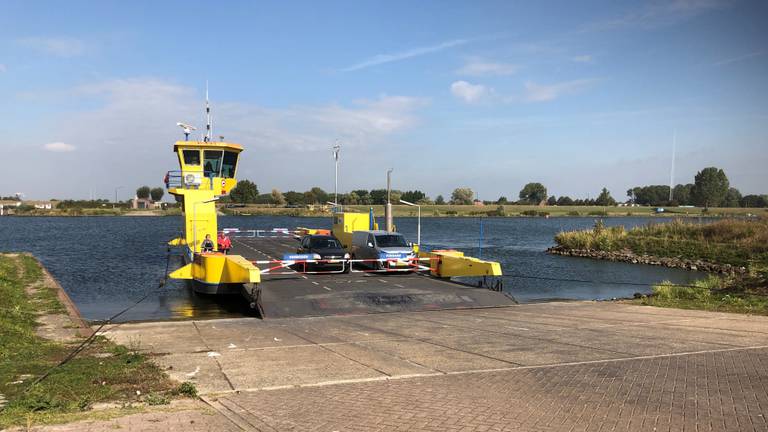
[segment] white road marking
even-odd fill
[[[222,394],[227,393],[265,391],[311,387],[322,387],[331,385],[357,383],[397,380],[413,378],[452,375],[467,375],[481,373],[536,369],[541,369],[588,364],[603,364],[636,360],[677,357],[700,354],[763,349],[768,348],[768,344],[763,346],[741,347],[665,354],[638,356],[610,359],[575,362],[569,362],[539,365],[521,366],[457,371],[451,372],[421,373],[354,379],[344,379],[304,384],[296,384],[239,389],[235,390],[221,391]]]

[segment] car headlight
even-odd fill
[[[343,257],[345,259],[350,259],[350,255],[349,253],[345,253]]]
[[[322,257],[318,254],[316,253],[312,255],[312,258],[315,260],[320,260]]]

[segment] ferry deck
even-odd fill
[[[277,235],[258,237],[244,237],[232,236],[232,254],[240,255],[249,261],[256,262],[262,273],[260,307],[262,318],[274,318],[361,314],[393,312],[502,307],[515,304],[514,299],[501,292],[430,276],[427,271],[373,271],[356,262],[348,273],[335,269],[320,269],[307,271],[302,263],[284,267],[280,263],[286,254],[294,254],[299,243],[292,235]]]

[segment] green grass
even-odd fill
[[[748,273],[723,279],[711,276],[690,286],[681,286],[666,282],[653,287],[653,295],[636,301],[647,305],[768,315],[768,218],[754,220],[744,220],[726,219],[704,224],[691,223],[680,220],[661,224],[651,224],[626,231],[621,226],[608,228],[599,220],[591,230],[564,232],[555,235],[557,245],[571,249],[606,251],[628,250],[639,255],[649,255],[657,257],[673,257],[746,267]]]
[[[633,301],[640,304],[661,307],[665,307],[751,314],[768,315],[768,296],[760,293],[749,285],[744,279],[733,280],[725,279],[715,276],[710,276],[706,279],[698,281],[690,286],[679,286],[666,281],[653,287],[653,294]]]
[[[630,250],[635,253],[663,257],[674,257],[747,267],[768,264],[768,217],[754,220],[726,219],[704,224],[687,222],[680,219],[668,223],[658,224],[650,224],[627,231],[620,227],[607,228],[599,222],[592,230],[562,232],[557,234],[554,239],[558,245],[570,249],[584,249],[606,251]]]
[[[98,208],[77,208],[61,209],[55,208],[50,210],[42,209],[33,209],[26,211],[20,211],[15,214],[18,216],[54,216],[58,217],[77,216],[130,216],[134,213],[142,213],[150,212],[156,216],[177,216],[181,215],[181,209],[176,207],[170,208],[164,210],[160,209],[144,209],[136,210],[120,208],[114,209],[110,207],[100,207]]]
[[[26,295],[25,288],[40,281],[43,272],[32,257],[0,255],[0,366],[0,391],[9,402],[0,413],[0,429],[10,426],[50,421],[58,416],[85,411],[96,402],[109,401],[137,402],[144,399],[136,394],[137,389],[143,395],[155,394],[157,398],[167,394],[175,394],[172,383],[162,371],[144,355],[112,343],[98,336],[92,345],[68,363],[54,371],[38,385],[30,387],[31,382],[65,357],[75,346],[46,340],[35,334],[37,313],[60,312],[62,307],[57,301],[55,291],[41,286],[33,296]]]

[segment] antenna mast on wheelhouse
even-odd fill
[[[212,139],[212,135],[213,131],[210,111],[209,96],[208,82],[206,79],[206,134],[204,138],[204,142],[210,142]]]

